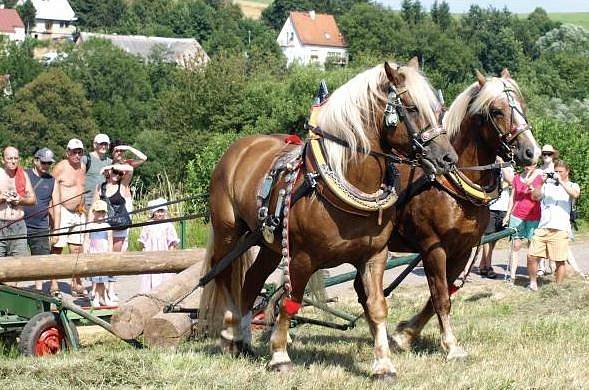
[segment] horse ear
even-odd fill
[[[413,68],[417,70],[419,70],[419,61],[417,57],[415,56],[408,62],[408,66]]]
[[[480,87],[482,87],[485,85],[486,81],[486,79],[484,75],[477,69],[475,69],[475,71],[476,77]]]
[[[510,73],[507,68],[504,68],[501,73],[501,77],[505,79],[511,79],[511,77]]]
[[[398,86],[402,83],[402,78],[398,70],[391,67],[389,63],[385,62],[384,66],[386,75],[388,79],[393,85]]]

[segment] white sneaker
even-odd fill
[[[112,303],[117,303],[119,302],[119,298],[117,294],[115,293],[111,293],[107,295],[109,296],[108,297]]]
[[[92,298],[91,303],[91,307],[96,308],[100,307],[102,306],[99,299],[98,295],[96,295]]]

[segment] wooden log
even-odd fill
[[[189,314],[185,313],[166,313],[160,312],[146,322],[143,334],[145,343],[150,347],[174,348],[190,337],[193,332],[193,328],[195,321],[191,319]],[[189,308],[196,308],[200,299],[200,290],[187,297],[182,306]]]
[[[69,278],[75,275],[81,277],[104,275],[127,275],[161,273],[180,272],[197,263],[200,264],[204,258],[205,250],[201,248],[196,249],[156,252],[119,252],[100,254],[61,255],[50,255],[19,257],[4,257],[0,262],[0,282],[10,282]]]
[[[198,284],[198,280],[201,275],[203,261],[195,264],[178,274],[166,280],[149,293],[133,297],[119,307],[119,311],[112,316],[111,320],[111,324],[115,333],[123,339],[133,339],[138,337],[144,330],[147,321],[153,317],[162,310],[165,305],[173,302],[180,297],[188,293]]]

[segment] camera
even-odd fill
[[[554,172],[548,172],[547,174],[546,172],[546,177],[551,179],[555,179]]]

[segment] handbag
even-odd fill
[[[126,204],[117,204],[113,205],[110,201],[109,197],[106,196],[106,183],[101,183],[101,192],[100,196],[101,200],[105,201],[107,205],[107,218],[106,222],[112,227],[116,230],[123,230],[127,228],[132,223],[131,218],[126,208]]]

